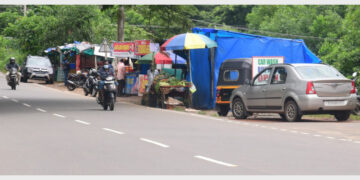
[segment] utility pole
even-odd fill
[[[23,9],[24,17],[26,16],[27,12],[27,5],[24,5]]]
[[[118,13],[118,41],[124,41],[124,25],[125,19],[124,6],[119,6]]]

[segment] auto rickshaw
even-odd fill
[[[216,108],[218,115],[222,116],[226,116],[230,109],[230,97],[233,90],[237,88],[246,83],[250,82],[252,78],[252,58],[240,58],[238,59],[229,59],[224,61],[221,65],[219,72],[218,80],[217,84],[216,103]]]

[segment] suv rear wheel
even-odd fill
[[[244,104],[240,98],[236,98],[233,100],[232,107],[232,112],[233,116],[237,119],[246,119],[247,117],[247,112]]]
[[[285,103],[285,107],[284,111],[285,110],[284,114],[285,120],[287,120],[289,122],[293,122],[298,121],[300,120],[302,116],[297,105],[295,101],[291,100],[290,100]]]

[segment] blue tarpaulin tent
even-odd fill
[[[247,58],[251,58],[254,56],[283,56],[285,60],[285,63],[319,63],[322,61],[312,53],[307,47],[302,39],[289,39],[269,37],[221,30],[205,28],[193,28],[193,33],[204,34],[217,42],[218,46],[215,50],[215,54],[211,59],[212,50],[208,49],[203,49],[191,50],[191,67],[193,75],[193,82],[195,85],[197,90],[193,95],[193,106],[202,109],[207,109],[214,108],[215,106],[216,87],[218,78],[219,69],[222,62],[228,59]],[[211,92],[213,88],[213,93]]]

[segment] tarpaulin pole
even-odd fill
[[[216,50],[215,52],[215,47],[210,49],[212,50],[211,53],[211,64],[212,84],[211,89],[212,87],[212,102],[214,102],[214,91],[215,77],[214,79],[215,73],[215,56]]]
[[[80,69],[80,54],[76,54],[76,71],[79,71]]]
[[[176,66],[177,64],[177,54],[175,54],[175,79],[177,76],[177,70]]]
[[[191,59],[190,55],[191,57],[190,50],[188,50],[188,54],[189,64],[188,69],[189,67],[190,77],[190,81],[192,84],[192,79],[191,66]]]

